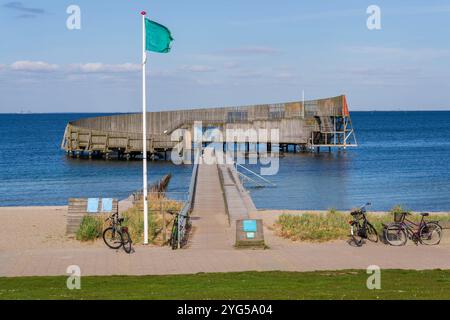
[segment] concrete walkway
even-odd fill
[[[450,245],[442,245],[433,247],[409,245],[405,247],[392,247],[381,244],[369,244],[360,248],[351,247],[344,241],[323,244],[293,243],[281,239],[275,240],[269,230],[264,230],[271,249],[265,250],[240,250],[231,248],[202,248],[203,245],[174,251],[167,247],[154,247],[136,246],[135,253],[128,255],[122,250],[112,250],[102,246],[94,246],[90,248],[56,249],[42,249],[0,252],[0,276],[66,275],[66,270],[69,265],[78,265],[81,269],[82,275],[138,275],[189,274],[204,272],[263,271],[279,270],[288,271],[304,271],[350,269],[364,269],[371,265],[377,265],[382,268],[416,269],[450,269]]]

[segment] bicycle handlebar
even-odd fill
[[[371,204],[372,203],[368,202],[367,203],[361,206],[360,208],[362,209],[368,206],[371,206]]]
[[[175,215],[184,217],[188,217],[188,215],[184,215],[180,213],[177,211],[171,210],[167,210],[168,213],[172,215]]]
[[[351,212],[352,215],[354,215],[360,212],[361,213],[365,214],[367,210],[366,207],[371,205],[370,201],[369,203],[368,201],[367,203],[361,206],[357,209]]]
[[[361,211],[366,212],[367,209],[366,208],[367,206],[371,206],[371,204],[372,203],[368,202],[367,203],[361,206],[360,209]]]
[[[114,216],[118,216],[118,211],[117,213],[113,213],[112,215],[105,219],[105,221],[107,221],[114,217]]]

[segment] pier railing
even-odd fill
[[[242,165],[235,162],[234,165],[236,171],[240,177],[243,181],[243,182],[246,180],[251,182],[257,186],[258,187],[276,187],[276,184],[265,178],[257,173]],[[246,172],[248,174],[245,174],[241,171],[238,170],[240,169]],[[251,175],[252,177],[249,176]]]
[[[187,229],[188,217],[192,211],[195,197],[196,186],[198,169],[198,162],[199,155],[197,152],[196,156],[196,162],[195,160],[192,172],[191,179],[188,192],[188,198],[184,205],[179,214],[178,225],[178,247],[181,248],[187,243]]]

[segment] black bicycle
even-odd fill
[[[371,203],[367,203],[358,209],[351,212],[352,218],[354,219],[348,222],[351,226],[351,237],[356,246],[360,247],[364,243],[364,239],[367,239],[372,242],[376,243],[379,239],[378,234],[376,230],[373,226],[367,219],[366,213],[368,212],[366,207],[371,205]]]
[[[442,229],[437,221],[425,221],[425,217],[429,216],[429,213],[420,213],[421,219],[419,223],[416,223],[406,218],[412,214],[408,212],[394,213],[394,222],[386,225],[384,225],[384,235],[386,240],[390,245],[397,246],[401,246],[406,244],[409,237],[416,245],[419,243],[426,245],[436,245],[440,243],[442,236]]]
[[[188,215],[184,215],[176,211],[170,210],[166,211],[171,215],[175,216],[174,219],[171,234],[171,236],[169,240],[169,246],[174,250],[178,249],[179,245],[179,235],[182,234],[188,230],[189,226],[189,217]],[[180,230],[179,227],[179,217],[186,219],[185,223],[180,225]],[[182,241],[185,239],[181,239],[180,244],[181,247],[183,245]]]
[[[128,227],[122,226],[120,225],[124,222],[124,218],[119,218],[118,213],[113,214],[104,221],[110,221],[110,226],[103,231],[103,239],[105,243],[109,248],[114,249],[118,249],[123,246],[126,253],[131,253],[132,249],[132,240],[130,236],[128,231]]]

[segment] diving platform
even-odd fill
[[[175,149],[193,149],[192,140],[179,134],[188,132],[190,137],[195,137],[195,125],[201,122],[202,128],[213,128],[222,132],[224,150],[231,144],[244,144],[248,153],[251,144],[256,144],[257,150],[262,143],[269,152],[278,146],[281,151],[289,151],[289,146],[294,146],[294,151],[305,151],[323,147],[343,149],[357,146],[355,133],[353,128],[345,94],[335,97],[306,101],[231,107],[224,107],[151,112],[147,112],[147,149],[150,157],[155,156],[166,159],[169,151]],[[142,131],[142,113],[122,114],[81,119],[69,122],[66,126],[61,146],[69,155],[79,157],[101,157],[108,159],[115,155],[120,158],[130,159],[141,156],[143,150]],[[266,138],[253,140],[246,133],[253,131],[277,131],[276,136],[268,134]],[[235,134],[241,131],[245,134]],[[206,138],[205,142],[212,142]]]

